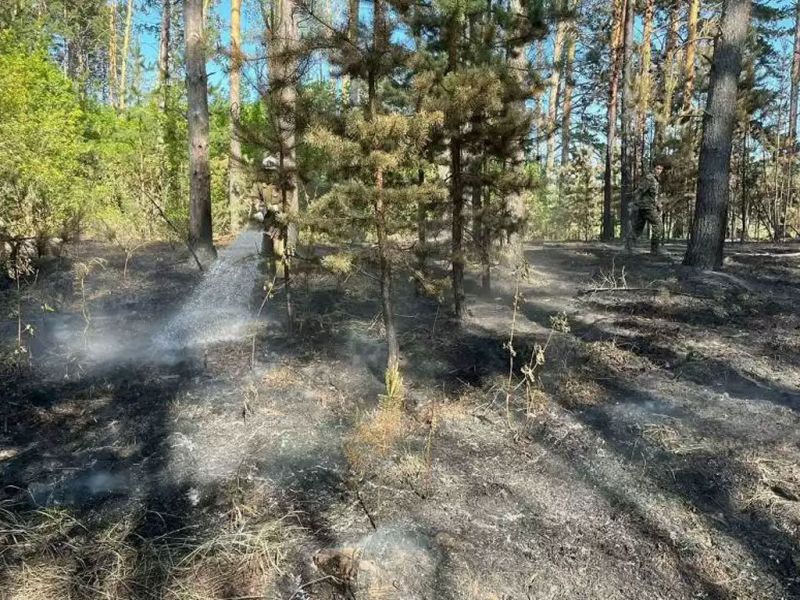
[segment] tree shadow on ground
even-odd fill
[[[800,582],[795,577],[797,566],[793,559],[800,550],[800,546],[777,526],[771,515],[759,510],[744,512],[735,504],[732,483],[754,482],[758,478],[743,462],[728,454],[724,444],[719,445],[717,451],[697,451],[684,455],[666,451],[633,434],[631,429],[640,425],[637,419],[613,407],[601,404],[578,409],[574,416],[600,435],[623,463],[635,469],[633,454],[647,456],[647,479],[660,489],[685,503],[719,533],[738,541],[743,548],[747,548],[762,570],[784,584],[784,594],[800,595]],[[688,361],[654,336],[643,335],[631,336],[612,334],[591,325],[576,325],[571,335],[574,341],[610,341],[642,357],[673,368],[674,376],[687,380],[711,394],[725,393],[748,402],[765,402],[800,411],[800,394],[771,382],[741,373],[722,361],[700,357]],[[661,405],[665,400],[644,389],[633,380],[612,374],[594,379],[617,406]],[[598,479],[582,454],[569,454],[569,462],[580,464],[583,475],[613,500],[636,512],[636,503],[626,498],[623,488]],[[695,426],[705,420],[684,403],[678,420]],[[714,429],[720,442],[735,442],[738,436],[731,432],[726,434],[718,422],[702,428],[705,434]],[[525,314],[545,326],[545,311],[534,304],[526,307]],[[709,590],[716,590],[714,597],[727,597],[712,581]],[[758,446],[758,438],[747,441]],[[688,572],[696,577],[694,569],[690,567]]]

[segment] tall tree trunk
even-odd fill
[[[417,242],[416,255],[417,259],[416,266],[418,272],[417,287],[417,293],[421,293],[424,289],[422,278],[426,277],[427,263],[426,259],[428,251],[427,244],[427,200],[424,198],[419,198],[417,202]],[[421,187],[425,181],[425,174],[423,169],[418,169],[418,183]]]
[[[360,0],[348,0],[347,39],[350,45],[355,46],[358,44],[358,34],[360,7]],[[357,82],[349,76],[344,76],[342,83],[342,91],[347,97],[347,102],[351,108],[358,105],[358,89]]]
[[[523,261],[523,238],[526,222],[526,207],[523,195],[515,191],[506,194],[504,210],[509,222],[508,237],[508,246],[505,253],[505,259],[508,263],[516,266]],[[525,85],[524,75],[529,69],[529,62],[527,54],[527,47],[514,47],[513,45],[508,48],[508,62],[510,67],[521,87]],[[515,140],[514,149],[509,161],[512,167],[517,168],[525,163],[524,148],[525,139]],[[525,19],[525,14],[520,0],[510,0],[509,8],[514,18]],[[522,114],[527,113],[527,108],[523,100],[516,103],[515,109]]]
[[[709,89],[704,119],[699,164],[699,174],[694,218],[684,264],[700,268],[722,268],[726,219],[729,197],[730,164],[738,87],[738,80],[742,63],[742,50],[746,40],[750,20],[751,0],[725,0],[720,26],[720,33],[715,42],[709,82]]]
[[[159,105],[162,114],[166,107],[166,99],[167,87],[170,75],[170,67],[169,62],[171,22],[171,14],[172,0],[162,0],[162,6],[159,44],[158,67],[158,82],[160,93]]]
[[[382,312],[388,352],[387,369],[387,388],[390,378],[399,372],[399,345],[396,331],[393,302],[392,271],[389,254],[386,212],[384,202],[384,178],[383,167],[378,166],[375,173],[375,185],[374,208],[380,275],[380,287]],[[388,41],[385,21],[383,0],[374,0],[373,9],[373,51],[376,56],[382,52]],[[365,109],[367,119],[372,120],[378,113],[377,85],[375,72],[368,73],[368,100]]]
[[[560,18],[556,28],[552,55],[553,59],[552,71],[549,83],[549,96],[547,120],[548,129],[547,134],[546,174],[548,178],[552,176],[555,163],[555,144],[557,113],[559,99],[560,83],[560,79],[562,67],[562,58],[566,25],[566,21],[562,18]]]
[[[748,219],[749,209],[748,188],[749,188],[747,179],[748,175],[747,163],[748,155],[749,115],[745,114],[742,136],[741,165],[740,183],[741,187],[741,220],[742,226],[740,240],[742,242],[746,241],[748,237],[748,228],[749,224]]]
[[[570,25],[567,33],[566,48],[566,55],[563,66],[563,80],[564,84],[563,105],[561,123],[561,165],[564,166],[569,162],[570,155],[572,99],[574,87],[573,66],[576,49],[576,38],[574,26]]]
[[[613,173],[614,151],[616,140],[616,134],[619,82],[621,67],[621,47],[625,17],[626,0],[614,0],[614,4],[610,37],[611,55],[609,81],[609,93],[607,107],[607,119],[603,200],[603,215],[601,237],[604,241],[611,241],[614,237],[613,202]]]
[[[451,218],[451,248],[452,284],[454,299],[454,314],[459,321],[463,318],[465,296],[464,287],[464,275],[465,261],[463,245],[464,216],[463,218],[464,201],[462,155],[462,143],[460,125],[456,125],[450,136],[449,150],[450,154],[450,196],[452,213]],[[448,52],[448,72],[455,72],[458,66],[458,44],[463,32],[461,11],[457,7],[450,18],[446,33]]]
[[[172,0],[162,0],[161,13],[161,28],[158,38],[158,85],[163,93],[169,79],[169,48],[170,26],[172,22]],[[163,112],[164,108],[162,105],[161,109]]]
[[[286,292],[287,326],[291,333],[293,327],[293,310],[291,296],[291,271],[290,258],[293,254],[297,243],[297,229],[296,220],[299,209],[299,202],[297,190],[295,121],[297,91],[296,93],[299,32],[294,0],[276,0],[271,6],[271,22],[269,26],[269,83],[272,107],[275,117],[278,151],[278,188],[280,192],[281,208],[285,221],[282,230],[284,253],[283,257],[284,285]]]
[[[697,48],[697,36],[700,4],[700,0],[689,0],[689,6],[687,18],[687,37],[685,53],[684,70],[684,83],[682,109],[683,114],[688,114],[692,108],[692,101],[694,93],[695,77],[696,74],[695,63]]]
[[[122,54],[121,59],[121,68],[118,95],[120,109],[124,110],[126,105],[127,87],[127,65],[128,61],[134,8],[133,0],[128,0],[123,40]]]
[[[482,267],[481,280],[481,288],[483,292],[488,294],[491,290],[491,253],[492,239],[485,223],[482,225],[481,238],[481,246],[480,250]],[[484,188],[485,195],[482,200],[482,207],[484,214],[489,212],[491,204],[491,190],[488,186]]]
[[[800,85],[800,0],[795,5],[795,24],[791,79],[789,106],[789,132],[787,142],[788,147],[787,158],[787,183],[788,187],[787,208],[794,204],[794,165],[797,148],[798,89]]]
[[[451,197],[452,209],[451,246],[452,258],[452,282],[454,297],[454,311],[456,318],[460,320],[463,316],[465,295],[464,288],[464,274],[465,260],[463,248],[463,239],[464,219],[463,214],[464,204],[462,174],[462,142],[458,133],[453,133],[450,142]]]
[[[273,108],[276,114],[277,138],[279,153],[279,173],[282,204],[282,209],[287,219],[286,234],[286,251],[291,255],[297,243],[297,227],[296,220],[299,209],[299,201],[297,191],[295,119],[297,95],[299,27],[293,0],[276,0],[271,28],[270,69],[270,89],[272,93]]]
[[[240,135],[241,99],[240,87],[242,63],[241,36],[241,0],[231,0],[231,54],[229,95],[231,118],[231,130],[229,158],[229,196],[230,226],[233,233],[237,232],[241,226],[240,219],[242,208],[243,177],[242,168],[242,157]]]
[[[661,70],[659,81],[659,94],[660,98],[659,109],[656,114],[654,136],[654,150],[656,154],[662,152],[664,147],[666,132],[672,117],[673,99],[677,83],[676,69],[678,36],[680,30],[679,7],[679,1],[673,0],[670,9],[668,26],[662,59]]]
[[[641,150],[641,168],[648,168],[644,161],[647,123],[647,116],[651,109],[650,103],[652,84],[651,72],[652,56],[651,41],[653,30],[654,0],[647,0],[643,17],[643,30],[640,54],[640,61],[637,82],[637,108],[636,137],[638,141],[638,146]]]
[[[188,114],[189,164],[190,174],[190,208],[189,241],[191,246],[202,253],[206,260],[214,256],[215,252],[212,238],[209,150],[209,119],[204,28],[203,30],[202,0],[184,0],[186,75]]]
[[[542,152],[542,145],[546,140],[548,127],[546,121],[546,114],[544,108],[544,97],[545,91],[544,86],[540,86],[535,95],[535,110],[534,121],[536,129],[535,145],[537,162],[541,162]],[[535,68],[537,72],[543,71],[545,67],[545,56],[544,43],[541,39],[536,42],[536,53]]]
[[[117,7],[116,0],[111,0],[108,6],[109,16],[109,30],[108,85],[108,93],[109,103],[112,107],[116,107],[117,75],[117,40],[116,17]]]
[[[623,38],[623,57],[621,101],[622,101],[621,120],[621,198],[620,204],[622,237],[626,237],[630,228],[629,207],[634,189],[633,176],[633,167],[634,157],[632,133],[632,116],[631,88],[633,68],[633,27],[635,14],[635,0],[626,0],[626,5]]]

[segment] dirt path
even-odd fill
[[[268,302],[263,319],[237,330],[237,335],[161,357],[148,345],[199,278],[169,247],[149,248],[133,261],[127,281],[121,282],[122,258],[106,247],[84,246],[66,263],[54,266],[27,295],[28,315],[45,302],[57,310],[47,326],[33,345],[34,366],[20,376],[7,376],[0,455],[5,515],[0,521],[0,537],[23,522],[26,532],[44,527],[32,502],[82,523],[80,535],[65,525],[50,536],[25,534],[0,565],[0,588],[11,598],[35,598],[22,566],[48,556],[84,583],[74,588],[89,597],[108,582],[108,568],[92,579],[73,567],[101,546],[111,556],[128,556],[117,597],[231,598],[251,595],[290,598],[800,598],[799,317],[795,308],[800,277],[797,247],[734,246],[725,275],[695,275],[666,260],[620,254],[616,247],[597,244],[552,244],[527,247],[531,277],[519,280],[498,266],[494,293],[485,299],[472,292],[466,324],[456,328],[435,301],[417,298],[410,286],[400,285],[398,310],[408,411],[376,436],[368,424],[382,390],[383,354],[375,283],[356,276],[343,283],[317,270],[300,272],[296,280],[300,329],[291,341],[283,335],[280,297]],[[73,271],[94,255],[108,260],[85,279],[95,345],[64,345],[63,332],[83,329]],[[515,385],[525,379],[519,367],[540,356],[533,378],[509,395],[507,347],[514,320]],[[249,306],[256,307],[263,293],[256,281]],[[222,546],[234,533],[240,545]]]

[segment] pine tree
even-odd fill
[[[695,214],[684,264],[700,268],[720,268],[722,264],[729,195],[730,165],[738,83],[742,61],[742,52],[749,28],[751,5],[750,0],[725,0],[720,26],[720,33],[715,41],[708,96],[703,125]]]
[[[622,37],[622,80],[621,103],[621,199],[620,203],[621,231],[623,238],[627,236],[630,227],[629,206],[634,190],[634,183],[633,179],[634,171],[633,122],[632,82],[633,72],[633,41],[635,13],[635,0],[625,0],[625,14]]]
[[[622,68],[622,46],[627,0],[614,0],[610,33],[611,58],[609,68],[609,88],[607,108],[607,116],[604,177],[603,199],[603,213],[601,237],[604,241],[609,241],[614,238],[613,200],[613,174],[614,152],[617,135],[617,116],[620,72]]]
[[[240,137],[241,103],[241,75],[243,59],[241,45],[241,0],[231,0],[231,32],[229,98],[230,104],[231,122],[229,168],[228,172],[229,182],[229,189],[228,198],[230,214],[230,228],[235,233],[240,227],[240,214],[242,210],[242,199],[244,183],[242,147]],[[167,4],[171,0],[164,0]]]
[[[368,227],[374,234],[379,273],[380,297],[387,351],[387,390],[399,388],[399,347],[394,314],[393,269],[398,253],[391,240],[391,233],[398,228],[397,213],[425,198],[436,194],[436,186],[418,182],[418,172],[427,167],[421,157],[432,131],[442,123],[442,113],[422,110],[409,114],[389,110],[383,98],[391,86],[389,75],[397,71],[402,52],[390,42],[390,27],[382,0],[377,0],[373,7],[371,37],[354,45],[350,39],[344,38],[350,69],[364,73],[367,85],[367,99],[363,106],[345,110],[339,128],[318,125],[310,131],[306,141],[326,154],[331,173],[338,181],[317,203],[311,216],[319,227],[330,230],[332,224],[345,222],[354,229]]]
[[[215,255],[212,236],[211,198],[209,154],[209,119],[203,10],[202,0],[184,0],[183,12],[185,25],[186,63],[186,80],[188,111],[190,204],[189,241],[202,260],[207,260]]]

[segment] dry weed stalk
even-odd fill
[[[84,345],[88,344],[87,334],[91,326],[91,315],[86,294],[86,279],[93,271],[95,267],[104,268],[107,262],[104,259],[96,257],[87,262],[79,262],[76,266],[75,281],[79,287],[81,306],[81,314],[84,320],[85,326],[82,334]]]
[[[520,293],[520,283],[523,278],[527,280],[530,276],[530,269],[528,263],[524,262],[515,269],[515,288],[512,307],[512,316],[508,340],[502,346],[509,352],[509,364],[508,373],[505,385],[505,404],[506,422],[509,429],[513,429],[511,403],[520,389],[524,388],[525,394],[526,426],[534,411],[534,407],[543,401],[539,376],[538,372],[545,363],[547,351],[556,332],[568,333],[570,329],[566,314],[562,312],[550,317],[551,326],[547,338],[543,344],[535,344],[527,360],[520,368],[522,378],[515,382],[515,360],[517,353],[514,345],[517,325],[517,319],[521,304],[524,300],[524,296]]]

